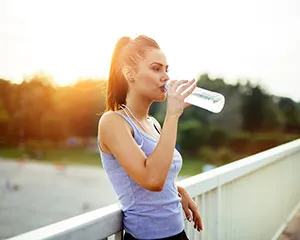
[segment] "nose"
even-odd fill
[[[169,79],[170,81],[170,79],[167,73],[166,72],[162,78],[161,77],[161,82],[167,82]]]

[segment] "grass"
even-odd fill
[[[68,149],[50,149],[43,151],[37,161],[43,163],[52,163],[54,164],[58,163],[66,165],[86,165],[102,167],[101,159],[98,152],[92,151],[82,148],[70,148]],[[202,169],[205,164],[204,162],[198,159],[183,156],[183,165],[179,175],[184,176],[190,176],[198,174],[202,172]],[[17,159],[26,158],[26,151],[19,148],[0,148],[0,157],[11,159]],[[33,155],[30,159],[36,159]]]
[[[100,156],[98,152],[94,152],[83,148],[72,148],[68,149],[51,149],[43,151],[37,161],[43,163],[58,163],[68,165],[86,165],[101,166],[101,160]],[[0,157],[14,159],[26,158],[27,153],[26,151],[18,148],[0,148]],[[33,155],[31,158],[36,159]]]
[[[200,159],[188,157],[183,156],[183,163],[182,168],[179,174],[179,175],[186,176],[190,176],[198,174],[203,172],[202,171],[203,167],[206,163],[200,160]]]

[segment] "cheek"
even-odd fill
[[[154,88],[157,88],[158,82],[158,77],[154,72],[148,71],[146,72],[140,73],[137,77],[140,84],[139,84],[141,88],[145,88],[146,90],[150,90]]]

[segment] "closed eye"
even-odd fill
[[[160,68],[159,67],[155,67],[154,69],[153,67],[153,70],[158,72],[159,70],[160,72]],[[166,69],[167,74],[169,71],[169,69]]]

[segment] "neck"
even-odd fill
[[[148,116],[149,110],[152,103],[152,101],[150,101],[144,98],[143,99],[137,96],[130,95],[128,94],[126,98],[126,104],[127,106],[138,120],[142,122],[146,120]]]

